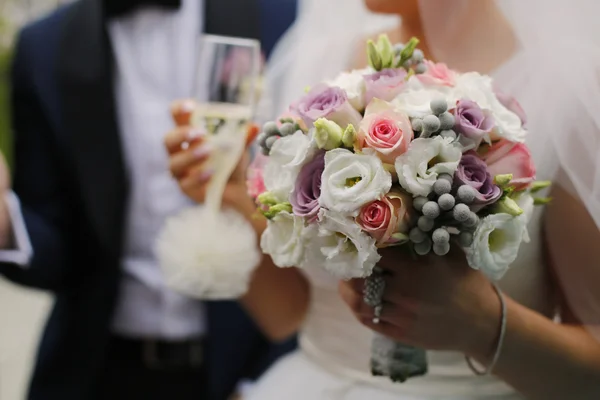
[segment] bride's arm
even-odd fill
[[[266,335],[273,340],[283,340],[295,333],[299,328],[305,317],[308,308],[310,295],[308,282],[297,268],[277,268],[269,256],[264,255],[260,266],[255,270],[249,291],[240,301]],[[266,228],[266,218],[256,216],[250,219],[259,239]]]
[[[566,302],[561,314],[562,323],[558,324],[508,298],[508,320],[507,332],[502,353],[494,372],[529,398],[542,400],[553,399],[600,399],[600,342],[580,322],[575,319]],[[553,194],[553,201],[546,211],[545,230],[550,257],[550,263],[553,268],[563,270],[570,269],[576,274],[579,266],[595,266],[596,270],[600,270],[600,253],[597,247],[600,242],[600,232],[582,203],[560,187],[556,187]],[[471,350],[471,355],[483,363],[488,363],[493,350],[488,343]],[[596,272],[596,285],[600,291],[600,275]],[[497,326],[497,321],[490,320],[490,326]],[[598,320],[585,322],[598,324]],[[560,288],[560,282],[556,282],[556,286]]]

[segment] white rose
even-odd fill
[[[307,238],[307,263],[314,267],[321,266],[338,279],[364,278],[370,275],[374,267],[381,258],[378,252],[374,239],[361,230],[354,219],[328,210],[320,210],[319,219],[318,233]]]
[[[510,266],[516,259],[520,246],[523,241],[527,222],[527,218],[516,217],[503,213],[489,215],[483,219],[474,234],[474,239],[472,244],[469,248],[465,249],[468,263],[473,269],[480,270],[491,280],[498,280],[502,278]]]
[[[392,183],[391,174],[385,170],[381,160],[376,155],[357,154],[345,149],[334,149],[325,154],[325,167],[322,175],[321,186],[321,195],[318,203],[324,208],[346,215],[357,215],[359,210],[364,204],[380,199],[390,190]]]
[[[411,194],[415,196],[425,196],[429,195],[435,182],[440,174],[454,174],[462,156],[461,147],[453,143],[451,138],[443,138],[439,135],[432,138],[423,138],[415,139],[410,145],[408,151],[396,159],[395,167],[400,185]]]
[[[366,87],[364,78],[364,74],[368,72],[364,70],[354,70],[356,71],[342,73],[332,80],[325,83],[329,86],[334,86],[343,89],[346,93],[350,103],[357,111],[362,112],[365,108],[365,97]]]
[[[315,156],[317,148],[313,140],[308,136],[299,131],[292,135],[280,138],[273,145],[263,173],[265,188],[274,195],[279,202],[287,202],[294,187],[297,176],[303,166]]]
[[[267,228],[263,233],[261,239],[261,248],[264,253],[270,255],[274,263],[280,267],[291,267],[301,265],[304,255],[304,242],[303,238],[305,227],[303,218],[285,212],[281,212],[268,222]]]
[[[443,86],[435,87],[426,87],[421,84],[418,79],[412,78],[408,82],[405,90],[398,95],[392,102],[398,111],[403,112],[411,117],[417,117],[421,118],[431,114],[430,104],[433,99],[442,98],[446,99],[449,105],[456,104],[457,99],[452,88]]]
[[[521,120],[519,116],[505,107],[498,99],[493,90],[493,82],[491,77],[474,72],[470,72],[458,76],[454,90],[454,94],[457,99],[466,98],[477,103],[483,109],[491,111],[497,125],[499,129],[494,132],[495,136],[503,138],[513,142],[524,142],[527,132],[522,126]]]

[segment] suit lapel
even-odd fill
[[[115,255],[120,254],[121,246],[127,185],[120,139],[116,120],[113,77],[113,57],[104,23],[102,2],[98,0],[81,0],[73,6],[67,19],[61,42],[58,69],[58,75],[64,124],[73,150],[76,172],[88,216],[102,244]]]

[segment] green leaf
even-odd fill
[[[532,185],[530,189],[531,194],[532,193],[535,193],[540,191],[552,185],[552,182],[550,181],[535,181]]]
[[[550,197],[544,197],[546,198],[538,197],[534,197],[534,205],[540,206],[549,204],[552,200],[552,198]]]

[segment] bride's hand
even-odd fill
[[[184,100],[173,103],[171,111],[176,127],[165,135],[164,143],[169,155],[169,168],[172,175],[177,181],[182,191],[191,199],[198,203],[204,203],[208,183],[213,173],[206,164],[212,150],[209,144],[204,141],[205,133],[190,126],[190,118],[196,104],[191,100]],[[232,175],[225,189],[223,200],[224,204],[234,208],[244,215],[249,216],[255,213],[256,207],[252,199],[248,196],[246,182],[246,174],[249,158],[248,152],[244,152],[243,156]],[[253,140],[249,131],[248,144]]]
[[[492,351],[500,323],[500,302],[491,284],[483,274],[470,268],[466,263],[465,255],[458,250],[444,257],[430,256],[414,259],[402,249],[389,248],[382,251],[383,258],[378,265],[383,268],[386,282],[381,320],[379,324],[373,324],[374,310],[363,302],[363,291],[364,279],[340,283],[340,294],[360,322],[372,329],[403,343],[427,349],[459,351],[468,354],[485,354]]]

